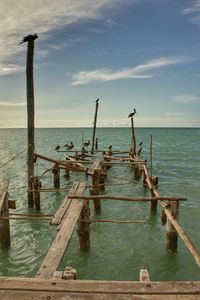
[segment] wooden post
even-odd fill
[[[41,185],[41,184],[39,180],[39,177],[38,176],[34,176],[32,179],[33,191],[34,189],[33,197],[35,206],[37,210],[40,210],[40,190],[39,192]]]
[[[7,188],[8,190],[9,181],[8,179],[4,179],[0,185],[0,216],[3,217],[9,217],[9,212],[8,197],[8,193]],[[9,219],[1,219],[0,222],[0,242],[1,246],[6,247],[6,248],[10,246],[10,226]]]
[[[150,148],[150,177],[152,177],[152,136],[151,134]]]
[[[85,250],[89,250],[90,248],[90,228],[89,219],[90,215],[89,200],[84,200],[83,205],[83,207],[79,218],[78,225],[77,233],[79,238],[79,241],[80,249]]]
[[[99,176],[98,172],[93,171],[95,172],[94,173],[92,177],[92,190],[90,190],[90,194],[93,195],[99,195],[99,186],[98,188],[99,180]],[[94,205],[94,209],[96,213],[99,213],[101,210],[101,204],[100,199],[96,199],[94,200],[93,201]]]
[[[131,117],[131,122],[132,136],[133,150],[133,157],[136,157],[136,139],[135,135],[134,124],[133,117]]]
[[[176,230],[170,221],[168,217],[167,220],[166,226],[167,236],[167,247],[166,245],[167,250],[171,251],[175,251],[177,250],[178,234]],[[179,212],[179,201],[174,201],[176,202],[170,202],[170,208],[169,208],[174,219],[177,220],[178,220]]]
[[[52,172],[54,175],[54,188],[60,188],[60,171],[59,166],[55,164],[54,169],[53,167]]]
[[[97,99],[96,102],[96,106],[94,120],[93,132],[92,143],[91,154],[95,153],[94,152],[95,137],[96,130],[97,116],[99,103],[99,99]]]
[[[33,155],[34,151],[34,89],[33,68],[34,46],[34,40],[38,37],[36,34],[27,37],[22,41],[27,42],[28,42],[27,51],[26,75],[27,85],[27,112],[28,134],[28,151],[27,149],[28,155],[28,190],[32,190],[32,179],[31,179],[34,175],[34,159]],[[28,204],[29,208],[34,206],[33,194],[32,192],[28,192]]]
[[[151,134],[150,147],[150,180],[153,186],[156,188],[158,187],[158,177],[156,177],[152,175],[153,173],[153,167],[152,150],[152,136]],[[157,203],[158,205],[157,201],[152,200],[151,203],[151,212],[154,213],[157,211]],[[155,196],[154,192],[152,189],[151,194],[152,197]]]
[[[134,178],[135,180],[139,180],[141,178],[141,174],[142,172],[140,168],[139,164],[138,164],[134,166]]]

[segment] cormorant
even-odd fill
[[[55,151],[57,151],[61,148],[60,145],[58,145],[55,147]]]
[[[19,44],[27,42],[32,41],[38,38],[38,35],[36,33],[33,35],[29,35],[23,38],[23,39]]]
[[[134,111],[128,115],[129,118],[134,116],[136,112],[136,109],[134,107]]]
[[[97,104],[99,100],[99,97],[96,101]]]

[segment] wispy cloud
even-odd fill
[[[116,80],[132,78],[139,79],[146,79],[151,78],[155,75],[151,74],[146,74],[143,72],[148,72],[152,70],[158,69],[172,65],[180,64],[185,62],[185,60],[180,58],[157,58],[159,59],[154,59],[143,64],[132,68],[125,68],[121,70],[117,71],[114,71],[110,69],[104,68],[91,71],[79,71],[79,72],[72,75],[72,85],[80,85],[98,82],[103,82]]]
[[[192,0],[190,1],[189,1],[188,5],[183,9],[181,13],[185,15],[189,15],[190,21],[198,25],[200,25],[200,0]]]
[[[192,102],[200,102],[200,96],[190,95],[191,94],[186,94],[184,95],[179,95],[171,97],[171,100],[177,102],[191,103]]]
[[[187,113],[183,112],[169,112],[165,113],[165,116],[168,117],[179,117],[187,115]]]
[[[26,48],[22,45],[18,45],[18,43],[22,38],[28,34],[36,33],[44,37],[50,35],[51,30],[55,30],[82,20],[97,19],[105,18],[105,11],[109,10],[122,4],[125,4],[123,0],[78,0],[50,0],[46,1],[38,0],[33,1],[29,0],[22,0],[18,1],[12,0],[0,0],[0,15],[1,19],[0,34],[1,37],[0,42],[0,64],[4,64],[7,62],[14,63],[15,56]],[[10,68],[9,72],[4,71],[0,73],[0,76],[7,74],[15,73],[17,69]],[[18,71],[21,69],[18,66]]]
[[[12,102],[0,101],[0,107],[21,107],[26,105],[26,102]]]
[[[25,68],[18,65],[14,64],[3,63],[1,64],[0,62],[0,76],[12,74],[18,73],[23,71],[24,69]]]

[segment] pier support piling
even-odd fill
[[[60,171],[59,166],[55,164],[55,165],[52,170],[52,172],[54,176],[54,188],[60,188]]]
[[[83,205],[83,207],[79,218],[78,225],[77,233],[79,238],[79,243],[81,251],[82,250],[86,250],[86,251],[90,249],[90,226],[89,219],[90,215],[89,200],[84,200]]]
[[[38,176],[34,176],[32,179],[32,186],[34,191],[33,194],[33,198],[35,206],[37,210],[40,210],[40,190],[39,192],[41,185],[41,181],[40,183],[39,178]]]
[[[8,179],[4,179],[0,185],[0,215],[1,217],[5,217],[5,219],[0,219],[0,245],[3,247],[8,248],[10,245],[10,230],[9,213],[8,191],[7,191],[9,183],[9,181]]]
[[[166,246],[167,250],[171,251],[175,251],[177,250],[178,238],[178,234],[175,228],[170,221],[168,217],[167,219],[166,227],[167,237],[167,244]],[[179,212],[179,201],[173,201],[175,202],[170,202],[170,207],[168,208],[170,211],[173,217],[176,221],[178,220]]]

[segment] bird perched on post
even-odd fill
[[[36,33],[33,35],[29,35],[23,38],[23,39],[19,44],[27,42],[32,41],[38,38],[38,35]]]
[[[99,98],[94,102],[98,103],[99,99]]]
[[[89,141],[82,144],[86,147],[88,147],[90,144],[90,140],[87,140]]]
[[[134,111],[128,115],[129,118],[134,116],[136,112],[136,109],[134,107]]]

